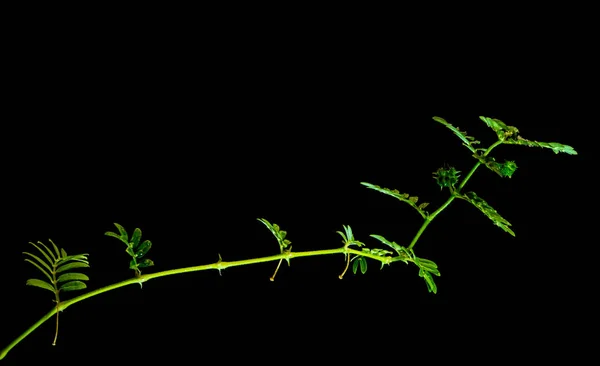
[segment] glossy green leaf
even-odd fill
[[[63,282],[77,280],[86,281],[90,279],[87,275],[80,273],[66,273],[61,275],[57,278],[57,282]]]
[[[141,229],[137,228],[136,228],[133,233],[130,241],[133,246],[133,248],[137,250],[138,245],[139,245],[142,233],[141,234]]]
[[[358,260],[354,260],[354,262],[352,268],[353,274],[356,274],[357,270],[359,265]]]
[[[82,262],[71,262],[60,266],[56,268],[56,273],[60,273],[66,271],[77,268],[90,268],[89,264]]]
[[[358,260],[360,261],[360,265],[361,273],[364,274],[366,273],[367,269],[367,262],[366,258],[362,257]]]
[[[26,285],[37,287],[51,291],[52,293],[56,293],[55,289],[51,284],[41,280],[37,279],[28,279],[26,283]]]
[[[150,240],[145,240],[140,244],[138,249],[136,250],[135,255],[136,258],[140,258],[147,254],[147,253],[151,248],[152,244]]]
[[[138,263],[138,268],[142,268],[147,267],[154,266],[154,262],[152,260],[148,259],[143,259],[142,261]]]
[[[61,249],[61,258],[67,257],[68,256],[66,252],[62,247]]]
[[[80,281],[70,281],[72,282],[67,282],[63,284],[59,287],[59,290],[64,292],[84,289],[87,287],[86,284]]]

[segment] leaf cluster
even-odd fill
[[[416,256],[412,248],[408,248],[401,246],[394,241],[390,241],[379,235],[369,235],[384,244],[395,250],[398,255],[394,260],[406,263],[413,262],[419,269],[419,277],[422,277],[426,282],[429,292],[437,293],[437,288],[433,276],[440,276],[437,264],[430,260],[422,258]]]
[[[140,228],[135,228],[131,236],[129,236],[124,227],[117,223],[113,223],[119,232],[118,233],[112,232],[105,232],[105,235],[116,238],[122,242],[127,246],[125,251],[129,254],[131,258],[129,268],[135,271],[136,276],[140,277],[141,273],[140,267],[141,268],[149,267],[154,265],[153,261],[147,258],[143,258],[149,251],[152,245],[150,240],[141,241],[142,232]]]
[[[282,253],[286,250],[291,250],[291,240],[286,239],[287,231],[283,230],[276,224],[272,224],[265,219],[259,217],[258,221],[262,222],[272,233],[276,238],[280,248],[280,252]]]
[[[83,281],[89,280],[88,276],[82,273],[69,271],[78,268],[89,268],[89,262],[87,258],[88,254],[84,254],[68,255],[63,248],[59,249],[53,241],[49,240],[52,245],[52,249],[41,242],[34,243],[30,242],[31,245],[36,248],[42,257],[28,252],[22,252],[29,257],[24,259],[36,267],[48,280],[49,282],[35,278],[28,279],[26,284],[48,290],[55,294],[56,300],[58,302],[60,292],[72,291],[85,289],[87,286]]]

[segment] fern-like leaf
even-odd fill
[[[482,116],[478,117],[486,123],[488,127],[495,131],[499,140],[504,141],[512,136],[518,136],[519,131],[516,127],[507,125],[503,122],[501,120]]]
[[[476,138],[467,135],[466,132],[460,130],[449,123],[444,119],[440,117],[433,117],[433,120],[442,124],[451,130],[457,136],[463,141],[463,145],[474,153],[478,150],[474,145],[478,144],[481,142],[474,139]]]
[[[497,119],[480,116],[479,118],[482,120],[497,133],[499,139],[505,144],[522,145],[530,147],[550,148],[555,154],[564,153],[572,155],[577,155],[577,153],[573,147],[555,142],[541,142],[525,139],[519,135],[519,131],[516,127],[507,125],[503,122]]]
[[[41,288],[52,292],[55,296],[55,300],[57,308],[56,315],[57,319],[56,326],[56,331],[53,346],[56,342],[58,331],[58,307],[60,303],[60,293],[63,292],[85,289],[86,285],[83,281],[89,280],[88,276],[84,274],[69,271],[76,268],[86,268],[90,266],[86,254],[68,255],[64,249],[59,249],[51,239],[52,249],[41,242],[34,243],[30,242],[42,255],[44,259],[28,252],[22,252],[29,257],[24,259],[33,265],[49,279],[49,282],[34,278],[28,279],[25,285]]]
[[[468,192],[464,194],[455,196],[458,198],[464,199],[472,204],[476,207],[490,219],[496,225],[513,236],[516,234],[510,228],[511,224],[505,219],[494,209],[484,200],[478,196],[473,192]]]
[[[368,188],[369,188],[390,196],[396,198],[401,201],[407,203],[418,211],[421,216],[425,219],[429,216],[428,212],[423,209],[429,204],[425,202],[417,205],[418,197],[414,196],[404,193],[400,193],[398,190],[385,188],[380,186],[365,182],[360,183]]]
[[[522,145],[532,147],[548,148],[552,150],[556,154],[561,153],[565,153],[571,155],[577,155],[577,153],[573,147],[555,142],[541,142],[529,140],[523,138],[519,136],[514,138],[507,139],[503,142],[507,144]]]

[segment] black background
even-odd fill
[[[591,285],[587,276],[586,204],[592,198],[589,154],[584,139],[592,122],[581,110],[593,100],[586,92],[585,45],[549,26],[542,35],[522,36],[517,44],[501,30],[465,43],[476,23],[448,35],[449,22],[424,25],[430,37],[420,38],[425,31],[413,26],[399,27],[400,20],[339,23],[305,19],[286,29],[286,20],[233,27],[228,23],[147,19],[140,15],[135,20],[106,18],[89,26],[85,17],[12,30],[2,136],[3,173],[2,320],[0,343],[2,348],[52,307],[51,294],[23,284],[39,273],[22,259],[29,242],[52,240],[70,253],[90,253],[90,290],[130,278],[124,244],[103,235],[116,221],[132,231],[137,226],[154,245],[148,255],[156,264],[149,272],[216,262],[219,254],[227,261],[277,254],[277,242],[256,218],[265,218],[287,230],[295,252],[340,247],[342,225],[351,225],[357,238],[376,248],[375,233],[407,246],[423,221],[408,205],[359,185],[364,181],[416,195],[436,208],[447,199],[430,174],[445,163],[467,173],[475,161],[452,132],[431,119],[439,115],[489,146],[496,136],[477,116],[494,117],[519,128],[524,138],[572,145],[580,155],[554,154],[551,150],[502,145],[493,152],[499,160],[515,160],[519,168],[512,179],[503,179],[481,167],[465,187],[476,192],[513,224],[515,239],[494,225],[481,212],[458,200],[433,221],[415,248],[418,255],[433,260],[441,267],[437,294],[429,294],[415,267],[399,263],[381,270],[372,261],[367,274],[338,277],[345,265],[342,255],[296,259],[281,268],[274,282],[268,281],[277,263],[201,272],[161,278],[109,292],[77,304],[62,313],[57,347],[52,347],[53,319],[42,325],[9,353],[6,365],[41,358],[52,364],[70,364],[83,357],[144,362],[201,360],[283,362],[321,354],[341,362],[359,355],[389,360],[401,354],[431,352],[453,343],[461,346],[442,355],[464,357],[470,348],[497,353],[506,348],[537,353],[532,338],[546,347],[561,342],[588,320],[586,295]],[[569,53],[568,63],[554,56]]]

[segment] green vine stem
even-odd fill
[[[63,311],[70,306],[89,298],[113,290],[130,285],[136,284],[140,284],[153,279],[173,275],[209,270],[216,270],[220,271],[227,268],[241,266],[284,260],[295,258],[339,254],[347,255],[352,254],[363,256],[379,261],[383,264],[391,264],[392,257],[383,257],[350,248],[344,247],[333,249],[298,252],[288,252],[276,255],[257,258],[233,261],[224,261],[220,260],[211,264],[202,265],[169,270],[148,274],[142,275],[97,289],[71,299],[62,301],[49,312],[27,329],[0,352],[0,361],[8,354],[8,352],[36,329],[48,320],[59,311]]]
[[[94,296],[129,285],[136,284],[142,285],[146,281],[167,276],[213,269],[219,271],[233,267],[278,261],[275,273],[269,278],[273,281],[283,259],[289,263],[291,259],[296,258],[343,254],[345,261],[343,272],[338,276],[341,280],[353,261],[352,269],[355,274],[358,269],[364,274],[368,269],[367,258],[379,262],[382,266],[397,262],[412,263],[418,267],[420,276],[425,280],[429,292],[437,293],[434,277],[440,275],[437,265],[433,261],[415,256],[414,247],[430,223],[457,198],[471,203],[489,218],[497,226],[514,236],[509,223],[474,192],[462,192],[463,188],[479,167],[483,165],[501,176],[510,178],[517,168],[515,162],[509,161],[498,163],[489,154],[493,149],[502,144],[508,144],[551,149],[555,153],[578,154],[572,147],[554,142],[541,142],[524,139],[515,127],[506,125],[502,121],[486,117],[479,117],[498,135],[498,140],[486,149],[478,147],[479,142],[439,117],[433,117],[435,121],[441,123],[459,137],[477,161],[459,184],[459,172],[452,167],[441,168],[434,172],[434,177],[441,189],[448,188],[451,196],[431,214],[424,209],[430,204],[426,203],[417,204],[418,197],[361,181],[362,185],[398,199],[410,205],[423,217],[424,221],[408,246],[404,247],[379,235],[369,235],[392,250],[377,248],[366,248],[364,243],[355,239],[350,226],[344,226],[344,232],[337,231],[342,236],[344,245],[336,249],[331,249],[293,252],[290,241],[286,238],[287,232],[264,219],[258,219],[270,230],[277,240],[280,250],[280,254],[256,258],[232,261],[223,261],[220,255],[217,263],[174,269],[155,273],[143,274],[140,269],[153,266],[153,261],[145,257],[153,244],[148,240],[141,241],[141,230],[136,228],[130,236],[120,224],[115,224],[119,233],[106,232],[126,245],[126,251],[131,257],[129,268],[134,271],[135,277],[91,291],[68,300],[59,300],[58,292],[84,289],[87,276],[81,273],[66,272],[76,268],[88,267],[87,254],[69,255],[52,243],[52,250],[41,243],[39,247],[32,243],[45,259],[29,253],[26,260],[35,266],[47,277],[50,283],[35,278],[27,281],[28,285],[43,288],[56,294],[56,304],[51,310],[0,351],[0,360],[4,359],[10,350],[56,313],[58,333],[58,314],[72,305]]]

